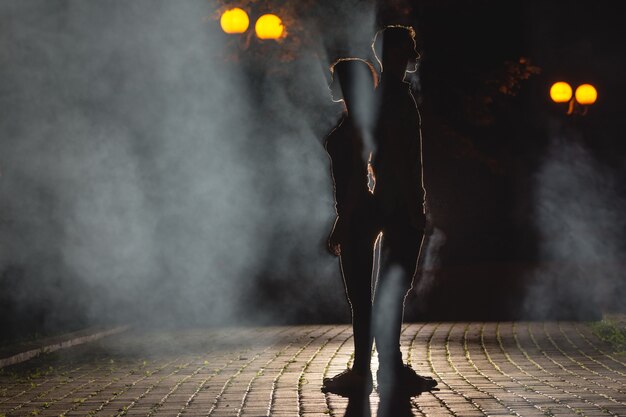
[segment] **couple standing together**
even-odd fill
[[[337,216],[328,244],[329,250],[339,258],[348,299],[351,306],[355,350],[353,367],[333,377],[324,379],[322,391],[346,395],[369,394],[373,388],[370,361],[374,340],[379,358],[377,377],[379,391],[402,392],[413,396],[433,388],[438,384],[433,378],[420,376],[402,360],[400,337],[405,297],[412,286],[426,225],[425,190],[423,184],[420,121],[415,100],[405,79],[408,65],[417,59],[414,29],[409,27],[389,26],[375,35],[382,38],[382,60],[377,56],[381,69],[380,79],[372,64],[357,58],[341,59],[331,66],[332,79],[331,88],[335,100],[341,97],[345,105],[343,115],[336,128],[326,137],[325,146],[330,157]],[[379,267],[374,269],[374,247],[380,234],[382,238]],[[376,269],[380,272],[373,292],[372,275]]]

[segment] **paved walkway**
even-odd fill
[[[111,336],[94,343],[61,351],[0,371],[0,416],[250,416],[344,416],[349,399],[319,392],[322,378],[339,372],[351,363],[352,341],[350,328],[346,325],[326,326],[239,328],[204,331],[180,331],[164,333],[126,334]],[[501,323],[434,323],[405,325],[402,337],[405,358],[421,374],[434,376],[440,389],[409,400],[414,416],[606,416],[626,416],[626,357],[612,354],[610,347],[596,338],[586,324],[545,322]],[[369,399],[374,417],[379,401],[375,391]]]

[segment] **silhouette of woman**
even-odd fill
[[[355,354],[353,367],[332,378],[325,378],[322,390],[344,395],[361,394],[369,394],[373,387],[370,366],[372,343],[371,325],[372,307],[371,286],[374,242],[377,234],[374,218],[374,203],[373,196],[368,187],[367,161],[363,138],[364,130],[363,121],[371,118],[359,104],[368,100],[373,103],[374,90],[377,80],[377,75],[372,65],[361,59],[341,59],[330,67],[333,78],[331,85],[334,98],[340,90],[345,104],[343,115],[337,126],[326,138],[325,147],[330,157],[337,215],[334,227],[328,241],[329,250],[335,255],[340,256],[340,265],[348,299],[352,312]]]

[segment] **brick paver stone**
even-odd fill
[[[353,341],[350,325],[338,325],[254,327],[168,331],[129,332],[112,336],[89,344],[60,351],[0,370],[0,417],[19,416],[80,416],[247,417],[270,416],[308,417],[344,416],[350,404],[348,399],[320,392],[322,379],[340,372],[353,363]],[[420,374],[434,376],[439,382],[438,389],[409,399],[413,416],[590,416],[626,416],[626,357],[596,337],[588,323],[542,322],[456,323],[413,323],[403,325],[401,339],[404,358]],[[368,399],[374,417],[380,401],[375,390]],[[374,378],[378,363],[375,350],[371,359]]]

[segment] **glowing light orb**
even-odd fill
[[[578,86],[575,92],[575,97],[577,102],[582,105],[590,105],[596,102],[597,98],[597,91],[595,87],[589,84],[583,84]]]
[[[567,102],[571,99],[572,95],[572,88],[568,83],[564,82],[555,82],[550,89],[550,97],[554,102],[559,103]]]
[[[230,34],[235,34],[244,33],[248,29],[249,25],[249,18],[246,12],[239,8],[233,8],[228,10],[223,13],[220,19],[220,23],[222,28],[225,33]]]
[[[265,14],[260,17],[257,21],[255,25],[255,29],[256,35],[259,39],[279,39],[283,35],[284,31],[284,27],[281,19],[277,16],[273,14]]]

